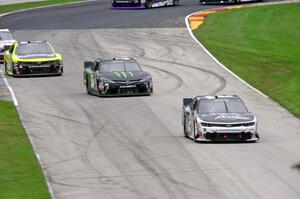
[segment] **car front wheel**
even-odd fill
[[[197,136],[196,131],[196,125],[194,121],[193,126],[193,138],[194,142],[197,142],[197,137],[196,134]]]

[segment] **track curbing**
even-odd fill
[[[185,23],[187,28],[190,35],[207,54],[220,66],[223,68],[232,75],[243,83],[247,86],[261,95],[266,98],[268,98],[269,97],[262,92],[252,86],[248,83],[233,72],[224,65],[213,55],[206,49],[202,43],[198,40],[197,39],[194,35],[192,31],[192,29],[190,25],[190,17],[196,14],[202,13],[200,12],[202,11],[198,11],[193,13],[192,13],[185,17]],[[208,12],[212,10],[205,10],[207,11],[203,11],[204,12]],[[224,9],[221,11],[225,10],[229,10],[227,9]],[[242,8],[241,6],[238,8]],[[202,24],[201,22],[200,26]],[[235,9],[237,8],[236,6]]]

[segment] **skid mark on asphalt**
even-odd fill
[[[150,174],[154,175],[158,181],[157,177],[163,181],[159,183],[169,183],[174,184],[176,180],[171,177],[167,175],[169,168],[166,170],[158,166],[160,161],[166,157],[168,157],[167,155],[161,158],[155,158],[157,153],[153,151],[161,147],[156,147],[157,143],[153,143],[153,147],[150,143],[144,143],[143,140],[147,140],[147,137],[142,137],[138,134],[144,134],[142,129],[132,130],[131,125],[128,126],[131,122],[126,121],[122,122],[123,118],[120,114],[118,119],[113,116],[110,119],[110,115],[115,115],[114,111],[115,107],[114,103],[110,104],[104,104],[105,108],[110,112],[106,114],[113,123],[112,129],[107,129],[113,137],[115,144],[111,143],[108,145],[103,140],[101,136],[97,141],[101,143],[98,146],[103,149],[100,151],[112,151],[110,147],[112,146],[121,147],[120,145],[125,145],[136,146],[132,150],[124,152],[120,154],[110,154],[108,158],[111,160],[118,169],[122,171],[121,173],[126,175],[126,173],[135,172],[135,170],[131,171],[126,168],[126,166],[134,166],[136,162],[143,165]],[[136,119],[129,116],[136,112],[146,112],[144,111],[134,110],[127,111],[128,117],[133,120]],[[173,155],[169,156],[169,158],[171,161],[174,154],[174,150],[171,148],[163,153],[172,152]],[[174,138],[170,137],[162,143],[172,143]],[[171,188],[166,188],[167,190],[170,189],[174,191],[174,185],[167,185]],[[132,187],[136,183],[134,179],[126,179],[130,181],[134,180]],[[130,159],[121,159],[122,156],[129,158]],[[150,162],[149,162],[148,158],[154,156]],[[149,168],[147,167],[150,165],[156,165]],[[169,131],[164,129],[163,131],[167,133]],[[133,162],[131,158],[133,154],[134,156]],[[136,99],[133,102],[137,105]],[[181,154],[177,152],[177,156]],[[171,198],[175,198],[172,194]],[[178,190],[179,186],[175,188]],[[146,113],[150,113],[147,110]],[[149,129],[146,126],[145,129]],[[151,130],[155,132],[155,129]],[[186,153],[183,150],[182,153]],[[151,149],[148,148],[150,145]],[[173,146],[173,144],[170,145]]]
[[[153,95],[156,96],[156,95],[161,96],[166,95],[171,93],[175,91],[183,85],[183,79],[178,75],[169,71],[156,67],[144,64],[143,66],[153,69],[163,72],[169,75],[175,79],[177,83],[173,84],[170,85],[174,87],[172,88],[168,88],[168,90],[161,93],[156,94],[155,92]],[[164,83],[166,82],[162,82],[162,84]]]

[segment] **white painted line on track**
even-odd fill
[[[21,113],[18,106],[16,106],[17,110],[19,114],[20,119],[24,128],[31,145],[33,149],[35,155],[37,159],[41,166],[41,159],[39,154],[36,149],[35,145],[32,138],[29,134],[26,126],[25,125],[22,114]],[[47,172],[42,168],[40,169],[42,170],[45,180],[46,184],[48,188],[48,191],[52,199],[55,199],[54,192],[52,187],[50,183],[49,184],[49,180],[48,177],[49,179]]]
[[[2,70],[0,68],[0,76],[3,80],[5,85],[9,91],[14,104],[18,112],[19,116],[19,117],[24,128],[31,145],[33,149],[35,155],[37,159],[41,166],[41,160],[40,156],[37,151],[35,147],[34,143],[30,135],[29,134],[24,122],[22,115],[19,110],[19,105],[16,97],[12,88],[6,78]],[[45,181],[47,185],[48,189],[48,191],[52,199],[55,199],[54,193],[52,188],[49,182],[48,176],[46,171],[42,168],[41,167],[44,177],[45,177]]]
[[[8,89],[10,93],[12,99],[15,106],[18,107],[18,102],[13,90],[9,84],[2,70],[0,68],[0,74],[3,80],[5,85]]]
[[[42,165],[40,156],[37,151],[33,141],[30,135],[29,134],[24,122],[21,112],[19,110],[19,105],[16,97],[13,90],[9,84],[2,70],[0,68],[0,76],[4,78],[3,79],[5,85],[8,89],[11,95],[11,97],[16,108],[19,114],[20,119],[24,128],[28,138],[30,142],[36,157],[40,165]],[[82,0],[82,1],[66,3],[65,4],[61,4],[51,5],[39,7],[24,9],[16,11],[0,14],[0,18],[7,15],[24,11],[38,9],[43,8],[56,7],[65,5],[78,4],[88,2],[97,1],[95,0]],[[50,183],[49,182],[49,178],[46,171],[42,168],[41,168],[43,173],[48,190],[49,193],[52,199],[55,199],[55,197],[53,189]]]
[[[199,45],[216,63],[227,71],[235,77],[246,85],[250,88],[252,89],[261,95],[266,98],[268,98],[269,97],[257,89],[252,86],[233,72],[220,62],[217,58],[212,55],[194,35],[191,29],[189,22],[189,18],[190,16],[199,12],[201,11],[197,11],[197,12],[192,13],[185,17],[185,23],[187,28],[190,35]]]

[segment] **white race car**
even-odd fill
[[[4,63],[3,56],[4,51],[9,49],[11,45],[15,42],[15,40],[11,32],[7,29],[0,29],[0,63]]]
[[[254,142],[260,139],[257,130],[257,119],[255,115],[249,112],[241,99],[237,96],[233,95],[234,96],[200,96],[193,98],[184,98],[183,103],[183,114],[182,121],[185,137],[193,139],[195,141],[221,141],[219,142],[228,141],[232,142],[235,141],[250,141]]]

